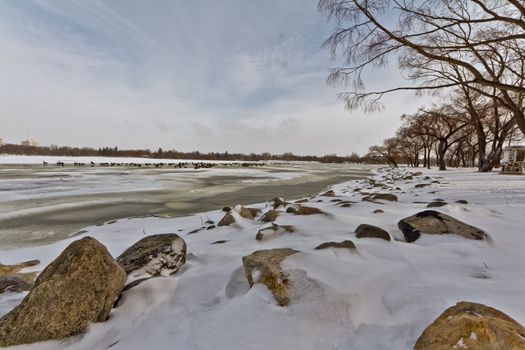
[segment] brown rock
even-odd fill
[[[254,216],[251,210],[242,206],[240,206],[236,208],[236,210],[239,214],[242,217],[246,219],[253,220],[254,218]]]
[[[281,269],[281,264],[284,259],[299,252],[295,250],[286,248],[280,249],[260,250],[242,258],[246,277],[251,288],[256,283],[262,283],[272,292],[276,300],[280,306],[285,306],[289,304],[288,293],[288,274]],[[256,275],[258,279],[254,279]],[[254,274],[255,270],[258,273]]]
[[[228,226],[235,223],[236,221],[234,216],[229,212],[228,211],[220,221],[219,220],[218,226]]]
[[[375,201],[376,200],[377,200],[396,201],[397,203],[398,199],[397,196],[393,194],[389,193],[376,193],[370,195],[370,198]]]
[[[0,276],[4,276],[11,275],[18,272],[24,268],[29,267],[35,266],[40,264],[40,260],[29,260],[31,261],[27,261],[20,263],[12,265],[4,265],[0,264]]]
[[[274,222],[280,214],[280,212],[276,210],[272,209],[263,214],[263,215],[260,220],[264,222]]]
[[[330,248],[341,248],[352,249],[356,249],[356,248],[355,244],[351,241],[350,240],[346,240],[342,242],[329,242],[323,243],[316,247],[315,250],[320,250]]]
[[[113,303],[123,288],[126,278],[125,272],[112,258],[105,247],[92,237],[85,237],[70,244],[38,277],[33,288],[19,305],[0,319],[0,346],[8,346],[46,340],[59,339],[82,333],[90,322],[102,322],[107,319]]]
[[[372,225],[364,224],[360,224],[355,231],[357,239],[358,238],[377,238],[389,241],[391,240],[389,233],[381,228]]]
[[[317,208],[304,206],[300,206],[302,207],[299,207],[296,213],[296,215],[308,215],[319,214],[323,214],[325,213],[321,210]]]
[[[323,193],[319,196],[331,197],[334,197],[335,196],[335,192],[333,190],[329,190],[329,191]]]
[[[488,350],[512,350],[525,349],[525,329],[514,320],[499,310],[481,304],[466,302],[461,302],[444,311],[433,323],[426,328],[415,344],[414,350],[434,350],[465,349]]]
[[[11,275],[13,276],[0,276],[0,294],[6,292],[19,292],[28,291],[32,288],[33,284],[17,276]]]

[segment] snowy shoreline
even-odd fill
[[[16,349],[127,349],[143,349],[152,345],[160,349],[179,347],[189,349],[290,349],[410,349],[426,327],[446,308],[462,300],[484,303],[505,312],[521,324],[525,324],[525,306],[521,302],[525,286],[525,238],[522,234],[525,219],[522,214],[525,206],[525,177],[476,172],[472,169],[452,170],[445,172],[422,169],[400,169],[394,173],[397,180],[389,181],[389,170],[378,171],[368,179],[351,181],[332,186],[335,197],[314,196],[305,205],[318,208],[329,215],[298,216],[284,213],[275,220],[278,225],[293,225],[296,229],[294,233],[277,235],[262,241],[255,240],[256,233],[269,224],[239,218],[236,224],[187,234],[202,227],[206,220],[219,221],[224,214],[221,209],[181,218],[131,218],[100,226],[87,227],[82,235],[45,246],[19,248],[0,251],[1,263],[8,264],[39,258],[42,264],[24,271],[40,271],[71,242],[85,236],[92,236],[105,245],[114,258],[144,235],[170,232],[179,234],[188,244],[187,264],[175,277],[151,279],[129,291],[120,307],[112,312],[109,322],[92,325],[86,334],[58,342],[54,341],[22,346]],[[260,284],[248,289],[240,258],[257,250],[290,247],[302,252],[285,260],[284,267],[299,276],[292,287],[289,307],[278,307],[270,292]],[[422,211],[437,199],[445,201],[446,205],[433,209],[484,230],[490,236],[490,241],[474,241],[451,235],[423,236],[414,243],[407,243],[397,226],[398,220]],[[354,231],[359,224],[371,224],[385,229],[393,237],[392,241],[369,238],[356,238]],[[23,293],[0,293],[0,315],[5,314],[23,298]],[[356,252],[341,249],[313,250],[322,242],[352,240],[357,248]],[[393,193],[399,198],[397,202],[362,202],[363,193]],[[355,203],[343,208],[335,199]],[[250,206],[267,211],[268,203]],[[422,175],[409,177],[418,170]],[[211,244],[218,241],[227,241],[223,244]]]

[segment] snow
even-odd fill
[[[178,218],[157,218],[153,217],[122,219],[110,225],[87,227],[82,235],[44,246],[33,246],[0,251],[1,262],[5,264],[38,258],[43,264],[25,270],[39,271],[56,257],[68,244],[82,236],[93,236],[106,245],[112,255],[116,256],[145,235],[174,232],[182,236],[188,245],[187,263],[175,276],[150,279],[126,293],[120,306],[113,310],[107,323],[92,324],[86,334],[61,341],[51,341],[21,346],[15,349],[143,349],[153,347],[157,349],[358,349],[383,350],[410,349],[424,329],[448,307],[460,301],[480,302],[498,309],[525,325],[525,305],[522,301],[525,288],[525,238],[523,234],[525,199],[525,177],[508,175],[476,173],[474,169],[451,170],[446,172],[416,169],[424,174],[407,181],[392,181],[392,186],[401,190],[388,190],[398,196],[399,202],[370,203],[361,201],[361,195],[353,188],[362,188],[369,192],[386,192],[361,180],[333,185],[337,198],[358,202],[347,209],[336,206],[331,197],[314,197],[306,205],[319,208],[330,215],[295,216],[290,214],[279,215],[276,224],[296,226],[293,233],[284,233],[257,242],[254,235],[267,224],[245,219],[234,213],[239,224],[191,233],[209,219],[218,222],[224,214],[219,210]],[[424,235],[414,243],[405,243],[397,226],[398,220],[426,209],[426,203],[438,198],[445,200],[449,205],[435,209],[482,229],[492,238],[488,241],[474,241],[451,235],[436,236]],[[283,266],[290,274],[290,306],[278,307],[270,292],[260,283],[249,289],[240,258],[257,250],[285,247],[302,251],[284,260]],[[361,223],[380,226],[397,239],[390,242],[371,238],[357,239],[352,231]],[[341,249],[313,250],[320,242],[339,241],[350,239],[358,246],[356,251]],[[24,294],[0,293],[0,315],[6,313],[22,299]],[[374,179],[387,183],[391,174],[385,170],[377,170]],[[440,181],[424,188],[414,188],[417,183],[429,183],[434,180]],[[269,203],[260,203],[249,207],[269,208]],[[467,200],[469,204],[458,204],[456,200]],[[399,173],[406,173],[414,169],[400,169]],[[223,244],[210,244],[220,240],[228,241]],[[379,207],[383,214],[372,214]]]

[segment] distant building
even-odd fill
[[[38,147],[39,145],[39,144],[36,140],[32,139],[27,139],[29,140],[22,141],[21,144],[23,146],[29,146]]]
[[[503,157],[502,162],[501,173],[514,174],[524,174],[525,154],[525,146],[509,146],[505,148]]]

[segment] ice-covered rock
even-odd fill
[[[235,223],[236,222],[235,218],[231,212],[227,212],[221,220],[219,221],[218,226],[228,226]]]
[[[320,250],[330,248],[341,248],[352,249],[356,249],[355,245],[352,241],[348,240],[344,240],[346,241],[338,242],[326,242],[321,244],[314,249],[316,250]]]
[[[53,339],[60,339],[82,333],[90,322],[104,322],[108,316],[114,301],[120,293],[125,283],[126,275],[122,268],[116,263],[103,245],[93,238],[86,237],[72,243],[52,262],[44,270],[37,279],[33,288],[18,306],[0,319],[0,346],[7,346]]]
[[[500,311],[482,304],[466,302],[460,302],[444,311],[433,323],[426,328],[415,344],[414,350],[438,350],[461,349],[498,350],[525,349],[525,329],[513,319]]]
[[[140,275],[147,274],[151,276],[168,275],[174,275],[185,264],[187,248],[185,241],[178,235],[173,233],[167,234],[160,234],[148,236],[140,240],[125,250],[116,260],[128,275]]]
[[[276,210],[272,209],[270,209],[270,210],[263,214],[263,215],[260,220],[264,222],[274,222],[280,214],[280,212]]]

